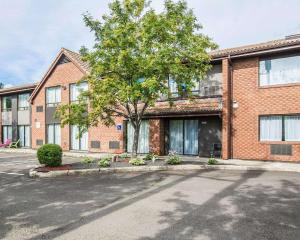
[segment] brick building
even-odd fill
[[[193,92],[196,99],[193,102],[178,96],[176,83],[169,79],[169,86],[175,100],[173,108],[163,99],[157,101],[156,105],[148,110],[141,127],[139,153],[155,152],[162,155],[172,151],[185,155],[197,155],[206,157],[213,153],[225,159],[233,158],[250,159],[292,161],[300,161],[300,101],[298,95],[300,91],[300,36],[291,36],[284,39],[253,45],[229,49],[219,50],[211,52],[213,67],[204,80],[196,84]],[[101,125],[92,128],[79,139],[75,137],[79,130],[77,126],[67,126],[61,128],[59,122],[53,115],[58,104],[76,101],[80,90],[89,87],[85,84],[75,85],[75,83],[87,74],[89,70],[87,64],[82,62],[78,54],[66,49],[62,49],[39,84],[35,88],[30,98],[31,112],[31,120],[32,148],[36,148],[45,143],[56,143],[61,145],[64,150],[117,153],[129,152],[132,141],[133,129],[123,118],[117,119],[115,126],[108,127]]]

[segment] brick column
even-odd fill
[[[231,129],[230,131],[231,124],[230,126],[231,112],[231,98],[230,100],[231,88],[230,77],[229,60],[225,58],[222,62],[222,74],[223,79],[222,86],[223,90],[222,103],[223,103],[222,108],[222,158],[224,159],[228,159],[230,158],[231,150],[231,139],[230,135]]]
[[[164,123],[163,119],[150,119],[149,122],[149,146],[150,152],[159,155],[163,155],[164,153]]]
[[[62,129],[61,127],[61,146],[64,151],[66,151],[70,150],[70,129],[69,125],[65,125]],[[70,103],[69,98],[70,95],[69,90],[70,87],[69,84],[65,83],[66,84],[62,84],[61,89],[61,98],[62,104],[68,104]]]

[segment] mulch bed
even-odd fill
[[[70,164],[65,164],[67,165],[63,165],[56,167],[39,167],[35,169],[39,172],[59,171],[60,170],[70,170],[72,169],[72,165]]]
[[[62,165],[58,167],[39,167],[35,169],[39,172],[59,171],[62,170],[69,170],[88,169],[99,169],[98,162],[98,160],[96,160],[89,164],[84,164],[80,162],[76,162],[76,163]],[[110,162],[111,164],[109,168],[129,167],[131,167],[134,165],[129,164],[129,159],[125,159],[123,160],[119,160],[115,162]],[[165,161],[162,159],[158,159],[154,162],[150,161],[145,161],[146,164],[143,166],[160,166],[167,165]],[[180,164],[182,165],[187,164],[195,164],[195,162],[184,161]],[[202,165],[204,163],[199,162],[196,164],[200,164]]]

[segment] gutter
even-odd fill
[[[229,56],[230,56],[230,59],[240,58],[247,57],[252,57],[261,55],[271,53],[279,53],[284,51],[295,50],[300,50],[300,45],[295,45],[293,46],[283,47],[270,49],[266,50],[256,51],[255,50],[251,52],[247,53],[236,54],[230,54],[230,52],[227,56],[225,52],[222,56],[222,53],[221,55],[216,57],[212,57],[212,61],[216,61],[221,60]]]

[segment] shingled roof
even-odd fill
[[[262,51],[275,49],[287,47],[299,46],[300,49],[300,33],[299,35],[295,35],[289,36],[283,39],[276,40],[255,44],[249,45],[233,48],[232,48],[217,50],[210,52],[211,55],[213,59],[226,57],[229,55],[233,56],[237,55],[241,55],[245,54],[258,52]]]
[[[78,53],[65,48],[62,48],[62,50],[66,55],[69,58],[75,62],[77,62],[87,73],[89,70],[89,65],[88,63],[83,61],[81,55]]]

